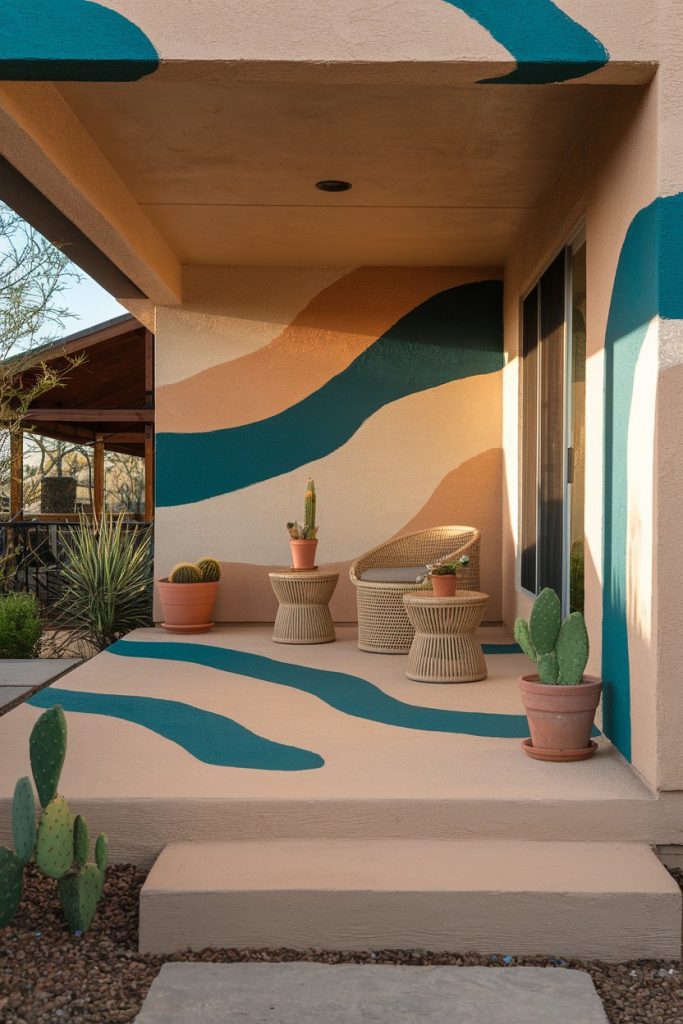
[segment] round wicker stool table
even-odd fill
[[[274,642],[293,644],[318,644],[332,642],[337,638],[328,605],[339,579],[339,572],[305,571],[269,572],[269,579],[279,603],[272,638]]]
[[[481,646],[475,633],[482,620],[489,596],[481,592],[462,590],[453,597],[436,597],[429,591],[405,594],[403,599],[408,617],[416,632],[409,653],[406,674],[409,678],[420,682],[449,683],[471,682],[486,678],[487,670]]]

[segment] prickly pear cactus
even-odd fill
[[[96,863],[104,876],[108,862],[108,839],[105,833],[98,834],[95,847],[95,855]]]
[[[538,662],[538,655],[532,644],[530,636],[529,626],[527,622],[524,618],[520,617],[516,619],[514,627],[514,635],[515,639],[522,650],[532,661]]]
[[[545,654],[541,655],[538,661],[538,672],[540,681],[549,685],[557,685],[559,678],[559,674],[557,657],[556,653],[553,651]]]
[[[197,567],[201,571],[203,582],[216,582],[220,580],[221,574],[221,570],[220,563],[215,559],[210,557],[206,557],[198,560]]]
[[[589,654],[589,640],[583,616],[578,612],[573,612],[565,619],[561,626],[557,642],[557,656],[559,672],[559,684],[564,685],[576,685],[580,683],[583,677]]]
[[[203,582],[202,573],[198,566],[191,563],[178,563],[170,572],[168,578],[170,582],[186,584],[189,583],[199,583]]]
[[[532,608],[529,623],[529,628],[531,643],[539,656],[554,651],[561,624],[561,604],[558,596],[551,588],[545,588],[537,597]]]
[[[41,806],[45,808],[56,795],[67,748],[67,730],[65,717],[61,706],[57,705],[43,713],[33,727],[29,742],[30,757],[32,772]]]
[[[82,867],[87,863],[89,848],[89,837],[87,824],[84,818],[80,815],[76,815],[73,824],[73,858],[78,865]]]
[[[43,873],[49,877],[59,879],[67,873],[72,865],[74,848],[73,829],[71,815],[65,798],[58,796],[44,808],[39,824],[35,852],[36,864]]]
[[[9,923],[17,911],[21,900],[23,888],[23,876],[24,866],[14,852],[2,846],[0,850],[0,927],[3,927]]]
[[[58,880],[58,893],[66,920],[71,931],[85,932],[90,926],[94,917],[102,894],[104,882],[104,874],[96,864],[91,863],[78,868],[75,872],[68,874]]]
[[[14,792],[12,804],[12,828],[15,851],[16,856],[22,865],[26,864],[33,858],[37,832],[35,799],[32,786],[28,777],[22,777],[17,781]]]
[[[316,496],[314,480],[309,478],[305,495],[305,509],[304,522],[305,538],[311,540],[316,539],[317,534],[316,519]]]

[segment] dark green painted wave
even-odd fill
[[[331,453],[348,441],[368,417],[390,402],[457,379],[497,371],[503,367],[502,282],[490,280],[455,287],[434,295],[403,317],[346,368],[311,395],[282,412],[264,420],[232,428],[189,434],[159,432],[157,436],[157,505],[168,506],[196,502],[279,476]]]
[[[58,704],[67,712],[103,715],[127,721],[144,727],[177,744],[203,763],[219,766],[274,771],[301,771],[323,767],[324,761],[318,754],[307,750],[274,742],[256,734],[228,717],[181,702],[144,696],[86,692],[49,687],[33,695],[27,702],[35,707],[48,708]]]
[[[483,80],[495,84],[546,84],[565,81],[584,76],[601,67],[609,60],[609,55],[603,44],[584,27],[572,19],[551,0],[467,0],[445,0],[478,22],[502,45],[512,54],[519,66],[506,76]]]
[[[248,652],[209,645],[183,642],[155,642],[122,640],[109,647],[109,653],[128,657],[178,661],[202,666],[295,689],[312,695],[343,714],[395,727],[425,731],[465,734],[484,737],[521,738],[528,736],[528,727],[525,715],[472,712],[433,708],[410,704],[394,698],[364,678],[349,674],[282,662]]]
[[[629,226],[621,251],[614,280],[605,339],[605,421],[602,663],[604,731],[627,758],[631,752],[630,687],[630,663],[628,647],[627,587],[628,489],[628,435],[637,362],[650,322],[658,315],[664,318],[683,319],[683,193],[659,198],[639,212]]]
[[[0,11],[0,80],[92,81],[134,81],[152,72],[159,66],[159,57],[150,40],[136,25],[119,13],[91,0],[5,0]]]

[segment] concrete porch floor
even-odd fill
[[[600,736],[598,754],[587,762],[565,765],[530,761],[520,750],[520,737],[527,735],[515,678],[529,665],[525,656],[504,650],[512,639],[498,628],[482,628],[489,677],[481,682],[454,685],[420,684],[405,678],[406,657],[365,654],[357,650],[355,626],[337,626],[337,643],[315,646],[273,645],[270,625],[233,624],[196,637],[173,637],[157,629],[140,629],[0,719],[0,842],[9,839],[9,803],[16,778],[29,771],[27,735],[43,708],[60,702],[68,715],[69,747],[60,789],[92,826],[109,834],[113,860],[150,864],[167,842],[237,839],[434,837],[672,842],[663,807],[606,739]]]

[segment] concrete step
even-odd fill
[[[681,950],[681,893],[650,847],[644,844],[492,840],[374,839],[363,840],[309,839],[170,844],[161,852],[142,889],[140,909],[140,950],[166,954],[183,948],[276,947],[352,950],[390,948],[419,948],[439,951],[554,955],[615,961],[645,957],[679,958]]]

